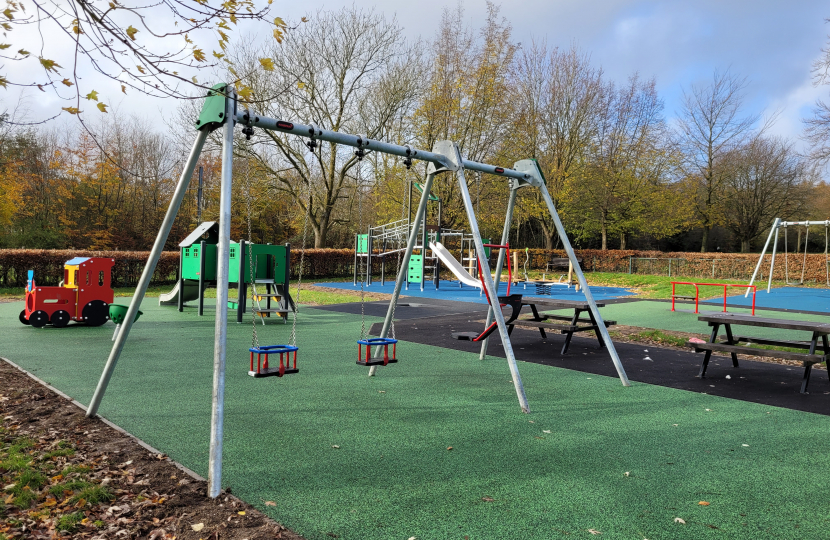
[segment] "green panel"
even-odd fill
[[[226,82],[214,85],[208,92],[201,112],[195,126],[198,131],[204,128],[212,130],[221,126],[224,122],[225,107],[226,99],[224,91],[227,86]]]
[[[244,271],[246,283],[251,283],[251,265],[248,257],[251,252],[255,260],[256,279],[274,279],[275,283],[283,283],[287,263],[286,258],[287,248],[282,245],[265,245],[255,244],[245,246],[245,267]],[[240,252],[239,243],[230,243],[229,283],[238,283],[239,277]]]
[[[416,255],[412,254],[410,258],[408,270],[408,283],[420,283],[422,279],[422,255]]]
[[[492,248],[486,247],[484,248],[485,254],[485,255],[488,259],[490,257],[491,249]],[[482,244],[486,244],[491,243],[490,239],[488,238],[482,238]]]
[[[182,276],[184,279],[199,280],[200,264],[200,244],[195,244],[191,246],[183,249],[182,270]],[[213,244],[207,244],[205,247],[205,275],[204,279],[208,281],[214,281],[216,278],[217,254],[217,246]]]
[[[424,188],[423,184],[417,182],[413,182],[414,187],[420,192],[418,193],[423,193]],[[439,201],[439,198],[435,195],[431,193],[430,192],[428,199],[430,201]]]
[[[368,253],[368,234],[363,234],[361,235],[357,235],[357,245],[358,253]]]

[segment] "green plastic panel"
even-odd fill
[[[279,245],[265,245],[255,244],[251,246],[245,245],[243,254],[241,254],[239,243],[230,243],[229,283],[238,283],[240,266],[240,256],[244,255],[244,274],[246,283],[252,283],[249,257],[249,249],[255,259],[254,265],[257,279],[274,279],[274,283],[284,283],[287,261],[287,250],[285,246]]]
[[[223,92],[227,86],[226,82],[214,85],[208,92],[200,114],[195,124],[196,130],[207,129],[213,130],[221,126],[225,121],[225,109],[226,97]]]
[[[416,255],[414,254],[410,256],[408,271],[408,283],[420,283],[422,279],[422,255]]]
[[[183,248],[182,269],[182,276],[184,279],[195,280],[199,280],[200,264],[200,251],[201,249],[199,244],[194,244],[189,247]],[[205,274],[204,279],[207,281],[215,281],[216,277],[217,261],[217,245],[208,243],[205,247]]]
[[[357,237],[357,247],[358,253],[368,253],[368,235],[364,234],[358,234]]]

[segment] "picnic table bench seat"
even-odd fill
[[[722,352],[730,354],[734,367],[739,367],[737,354],[787,359],[800,361],[805,369],[800,392],[806,395],[813,364],[826,362],[830,351],[828,336],[830,332],[830,324],[818,322],[768,318],[742,314],[726,313],[699,316],[698,321],[707,322],[712,329],[709,342],[688,341],[687,345],[696,351],[705,353],[699,372],[698,377],[705,378],[707,368],[712,352]],[[812,339],[808,341],[786,340],[733,335],[732,324],[738,325],[799,331],[812,333]],[[740,345],[741,342],[789,348],[806,349],[808,352],[800,352],[752,348]],[[719,336],[718,331],[722,324],[726,332],[726,336]],[[726,340],[718,343],[718,338]]]

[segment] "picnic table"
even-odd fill
[[[762,318],[743,314],[725,313],[701,315],[698,320],[707,322],[711,329],[710,341],[705,343],[688,342],[687,346],[694,348],[695,352],[705,352],[698,377],[705,378],[706,370],[713,351],[730,353],[734,368],[739,367],[737,354],[741,354],[779,358],[801,361],[805,368],[800,393],[806,393],[813,365],[825,361],[830,350],[828,343],[828,334],[830,334],[830,324],[810,321],[803,321],[784,319]],[[757,327],[809,332],[813,335],[809,341],[771,339],[737,335],[733,334],[732,325]],[[800,349],[804,349],[808,352],[798,352],[750,348],[740,345],[741,342],[755,344]],[[718,336],[719,327],[724,326],[725,336]],[[817,343],[821,337],[821,344]]]
[[[533,318],[519,318],[508,325],[508,333],[512,332],[514,326],[524,328],[537,328],[543,338],[547,338],[546,331],[552,330],[565,335],[565,342],[561,351],[562,355],[566,353],[574,333],[594,331],[601,349],[605,346],[604,342],[599,331],[599,327],[591,311],[588,303],[584,301],[528,298],[523,298],[522,307],[529,306],[533,314]],[[541,315],[538,310],[540,307],[546,310],[573,309],[573,316],[549,314]],[[606,327],[616,324],[616,321],[605,321],[604,322]],[[596,303],[596,307],[604,307],[605,303]],[[588,318],[581,316],[587,312]]]

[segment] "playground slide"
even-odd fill
[[[472,277],[444,246],[439,242],[430,242],[429,246],[432,251],[462,283],[472,287],[481,288],[480,281]]]
[[[184,288],[183,299],[184,303],[198,299],[199,295],[199,282],[192,280],[184,280]],[[159,295],[159,305],[177,305],[179,292],[179,282],[177,282],[174,288],[168,293]]]

